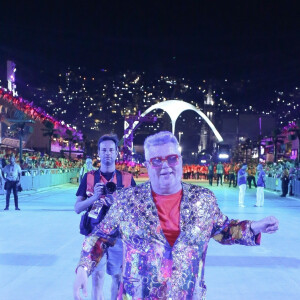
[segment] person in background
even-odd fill
[[[283,174],[284,169],[282,164],[279,162],[278,164],[274,163],[273,166],[273,175],[276,179],[275,184],[275,190],[279,192],[283,191],[282,190],[282,178],[281,178]]]
[[[257,169],[257,175],[256,173],[257,181],[257,185],[256,183],[257,188],[256,199],[256,203],[254,206],[258,207],[262,207],[264,204],[264,189],[265,185],[266,175],[261,164],[258,164]]]
[[[184,179],[188,179],[187,173],[188,173],[187,165],[184,165],[183,168],[183,177]]]
[[[248,167],[248,176],[247,178],[249,189],[251,189],[251,184],[253,181],[253,183],[256,189],[255,175],[256,171],[255,173],[255,168],[252,166],[251,165],[249,169]]]
[[[2,174],[5,181],[6,189],[6,206],[4,210],[9,210],[9,206],[10,200],[11,191],[13,190],[15,206],[15,210],[20,210],[18,206],[18,186],[20,183],[21,174],[21,170],[20,166],[16,163],[15,156],[12,154],[10,157],[10,163],[3,168],[2,170]]]
[[[224,167],[224,183],[225,181],[228,182],[229,180],[229,172],[231,164],[225,164]]]
[[[2,167],[3,168],[7,165],[5,157],[1,157],[3,158],[0,158]]]
[[[138,179],[140,172],[140,165],[138,162],[135,166],[134,171],[136,180],[137,179]]]
[[[218,187],[219,183],[220,180],[220,184],[223,185],[222,179],[223,181],[224,168],[223,164],[219,161],[217,165],[217,185]]]
[[[230,168],[228,172],[229,174],[229,186],[230,188],[232,183],[233,187],[235,187],[235,171],[234,164],[230,164]]]
[[[201,168],[200,164],[199,166],[198,164],[196,167],[196,179],[199,180],[200,180]]]
[[[288,169],[284,169],[281,177],[281,181],[282,195],[281,193],[280,197],[286,197],[287,193],[288,193],[289,177],[289,173]]]
[[[246,188],[247,178],[247,164],[245,163],[244,162],[241,168],[238,172],[237,185],[238,183],[239,189],[239,207],[245,207],[244,202]]]
[[[2,165],[2,160],[0,157],[0,193],[1,195],[5,193],[4,191],[4,187],[5,181],[2,175],[2,171],[4,167]]]
[[[87,157],[85,163],[80,170],[79,175],[79,182],[80,184],[83,178],[84,174],[88,173],[90,171],[94,170],[93,166],[93,162],[91,158],[89,157]]]
[[[211,162],[208,167],[208,176],[207,176],[209,181],[209,185],[212,186],[213,179],[214,175],[214,164],[215,163]]]
[[[289,194],[290,196],[294,196],[294,193],[296,181],[296,175],[295,168],[293,167],[291,167],[289,171]]]

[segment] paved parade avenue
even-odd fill
[[[10,211],[3,211],[5,204],[4,195],[0,195],[0,274],[1,282],[0,299],[7,300],[73,300],[72,287],[74,279],[74,271],[79,258],[83,237],[79,233],[79,226],[80,216],[75,213],[73,209],[77,185],[67,184],[56,187],[35,191],[22,192],[19,196],[19,206],[22,211],[15,211],[11,194]],[[275,215],[279,220],[279,231],[272,235],[263,234],[260,247],[230,246],[223,246],[212,240],[209,245],[205,271],[206,283],[208,290],[206,300],[300,300],[300,235],[298,231],[300,227],[300,199],[294,197],[280,198],[278,193],[265,190],[265,206],[261,208],[254,207],[256,189],[246,190],[245,208],[238,208],[238,188],[230,188],[225,184],[220,187],[213,186],[212,189],[217,196],[219,205],[222,211],[231,218],[257,220],[269,215]],[[104,289],[106,292],[105,299],[109,299],[110,278],[106,277]],[[91,283],[89,279],[89,298],[91,289]],[[201,184],[208,187],[207,183]]]

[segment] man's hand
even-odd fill
[[[267,217],[262,219],[258,221],[253,221],[251,224],[251,228],[255,235],[259,234],[260,233],[275,233],[278,229],[279,223],[278,219],[273,216],[269,216]]]
[[[102,183],[96,183],[94,187],[94,196],[95,196],[97,200],[104,194],[105,185]]]
[[[86,298],[88,296],[87,289],[88,278],[86,270],[82,267],[78,267],[76,276],[73,288],[73,295],[75,300],[82,300],[81,296],[80,295],[80,289],[82,289],[83,296]]]

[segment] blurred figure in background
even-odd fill
[[[288,169],[284,169],[284,170],[282,174],[281,179],[282,195],[281,193],[280,197],[286,197],[287,193],[288,193],[289,177],[289,173]]]
[[[261,164],[260,163],[257,167],[257,185],[256,183],[257,189],[256,198],[256,202],[255,206],[258,207],[262,207],[264,204],[264,195],[265,179],[266,175]]]
[[[256,171],[255,173],[255,168],[252,166],[251,165],[248,169],[248,176],[247,178],[249,189],[251,189],[251,187],[252,181],[255,187],[256,188],[255,175]]]
[[[295,183],[296,179],[296,175],[295,168],[293,167],[291,167],[289,171],[289,194],[290,196],[294,196]]]
[[[87,173],[93,170],[94,169],[93,167],[93,163],[92,159],[88,157],[88,159],[87,157],[85,163],[82,167],[79,173],[79,182],[80,184],[82,180],[85,173]]]
[[[223,181],[224,168],[223,164],[219,161],[217,165],[217,185],[218,187],[219,183],[220,180],[220,184],[223,185],[222,179]]]
[[[244,200],[246,188],[247,172],[247,165],[248,164],[244,163],[241,168],[238,172],[237,185],[238,183],[239,189],[239,207],[245,207],[244,204]]]
[[[235,183],[235,169],[233,164],[231,164],[230,167],[229,172],[228,170],[229,174],[229,187],[231,187],[231,182],[234,188],[236,186]]]
[[[4,185],[5,181],[2,175],[2,168],[3,170],[2,162],[2,158],[0,158],[0,193],[1,195],[4,194]]]
[[[212,187],[212,185],[214,174],[214,164],[212,161],[208,167],[208,177],[209,183]]]

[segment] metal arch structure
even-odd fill
[[[172,133],[175,134],[175,126],[177,119],[182,112],[186,110],[191,110],[197,113],[209,126],[215,135],[219,143],[223,141],[223,139],[220,134],[217,130],[216,128],[206,115],[201,111],[191,104],[188,103],[181,100],[166,100],[168,101],[161,102],[151,106],[145,112],[141,114],[141,117],[143,117],[155,109],[160,109],[164,110],[168,114],[171,119],[172,125]],[[132,130],[138,125],[134,123],[134,126]]]
[[[157,117],[153,116],[142,116],[139,110],[138,115],[133,115],[127,116],[125,117],[124,128],[124,134],[123,139],[124,143],[123,150],[123,156],[125,160],[131,160],[131,158],[133,150],[133,134],[136,129],[144,122],[150,122],[154,123],[157,119]]]

